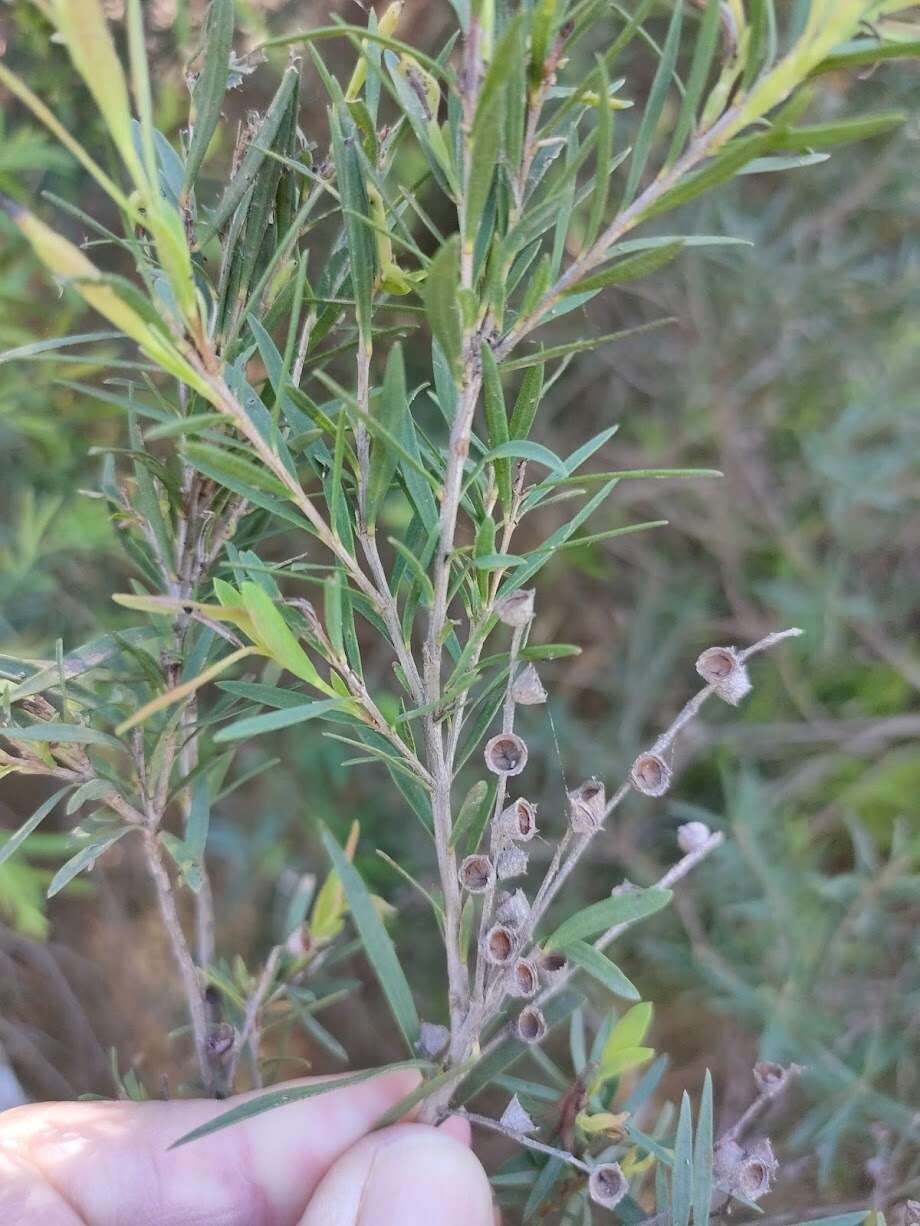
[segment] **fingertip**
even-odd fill
[[[494,1226],[492,1194],[484,1171],[474,1153],[449,1129],[402,1123],[363,1139],[338,1161],[322,1181],[301,1222],[301,1226],[432,1226]]]
[[[469,1121],[462,1116],[450,1115],[438,1127],[438,1131],[452,1137],[463,1145],[469,1147],[471,1143],[471,1127]]]

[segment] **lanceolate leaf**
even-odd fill
[[[671,1192],[671,1223],[675,1226],[688,1226],[691,1210],[693,1169],[692,1164],[692,1127],[690,1102],[688,1094],[684,1091],[682,1099],[675,1144]]]
[[[394,438],[400,438],[404,432],[404,420],[408,413],[408,404],[402,347],[398,343],[393,345],[388,356],[382,392],[377,407],[380,425]],[[374,525],[382,501],[389,489],[400,457],[398,453],[388,445],[386,438],[377,436],[372,444],[364,512],[367,526]]]
[[[441,247],[429,266],[423,292],[424,301],[431,329],[453,371],[457,371],[460,362],[462,341],[462,326],[458,303],[459,281],[459,239],[455,235]]]
[[[362,941],[369,962],[387,999],[394,1017],[411,1053],[416,1050],[420,1024],[412,993],[391,939],[380,918],[365,884],[358,872],[345,856],[341,848],[328,829],[323,828],[321,832],[323,843],[343,886],[354,922]]]
[[[617,966],[601,952],[585,941],[575,940],[560,948],[568,959],[617,996],[636,1001],[640,999],[639,991]]]
[[[130,826],[124,826],[116,830],[93,837],[88,844],[83,847],[57,871],[48,887],[47,896],[50,899],[64,889],[68,883],[81,872],[91,867],[100,856],[134,828]]]
[[[73,789],[73,785],[69,784],[56,792],[38,807],[31,817],[0,846],[0,865],[13,856],[32,833],[51,812],[64,796]]]
[[[579,911],[556,929],[545,942],[546,949],[562,949],[572,941],[585,939],[596,935],[615,925],[634,922],[651,915],[660,910],[670,902],[673,892],[657,887],[641,890],[631,890],[610,897]]]
[[[369,1080],[384,1073],[407,1069],[420,1069],[428,1067],[424,1061],[410,1060],[343,1076],[313,1081],[308,1084],[272,1091],[249,1099],[240,1105],[227,1111],[179,1138],[169,1148],[174,1149],[271,1110]]]
[[[713,1094],[711,1073],[707,1068],[699,1108],[693,1154],[692,1209],[694,1226],[706,1226],[710,1219],[713,1177]]]
[[[202,32],[202,63],[192,94],[193,117],[192,132],[184,174],[183,189],[186,190],[194,184],[220,119],[222,102],[227,88],[234,24],[234,0],[211,0]]]
[[[679,240],[620,260],[607,269],[588,277],[569,289],[566,293],[582,293],[629,282],[650,274],[671,261],[678,255],[683,245]]]
[[[361,159],[357,130],[345,104],[340,104],[331,111],[330,118],[337,182],[343,207],[346,211],[345,228],[348,240],[349,262],[359,332],[367,344],[371,331],[371,307],[377,259],[374,232],[363,219],[370,219],[370,208]]]

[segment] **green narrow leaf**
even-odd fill
[[[470,1066],[470,1061],[467,1064],[448,1069],[424,1080],[418,1087],[396,1103],[380,1116],[372,1126],[372,1132],[396,1123],[403,1119],[421,1102],[428,1098],[443,1086],[455,1080]]]
[[[345,225],[349,254],[349,264],[355,301],[355,310],[359,333],[366,344],[370,341],[373,288],[377,269],[376,246],[374,232],[366,222],[370,220],[370,207],[361,158],[358,132],[346,105],[341,104],[330,111],[330,126],[336,172],[336,180],[345,217]]]
[[[522,380],[512,413],[509,428],[511,437],[517,439],[526,439],[529,435],[543,391],[544,373],[543,363],[541,361],[528,368]]]
[[[326,699],[272,711],[242,719],[224,727],[215,734],[214,740],[221,743],[241,739],[246,739],[299,724],[319,717],[334,709],[343,709],[344,705],[341,700]]]
[[[323,826],[321,833],[323,844],[342,883],[354,922],[362,941],[369,963],[377,978],[410,1051],[415,1052],[419,1034],[420,1022],[410,988],[391,939],[380,918],[363,880],[328,829]]]
[[[597,148],[595,170],[595,182],[590,211],[582,246],[587,249],[593,244],[599,232],[606,210],[610,183],[613,134],[613,116],[608,102],[609,90],[609,79],[603,57],[596,56],[599,83],[598,92],[599,97],[596,136]]]
[[[203,245],[219,231],[251,188],[273,142],[290,105],[291,98],[298,85],[299,73],[297,67],[289,67],[286,71],[258,130],[250,144],[236,173],[230,182],[223,196],[208,220],[207,224],[199,238],[199,245]]]
[[[489,792],[489,784],[484,780],[480,780],[471,787],[467,793],[454,820],[450,840],[450,847],[456,847],[462,843],[466,836],[474,827],[480,815]]]
[[[730,143],[726,150],[721,151],[703,168],[664,193],[642,213],[641,220],[646,220],[674,209],[694,199],[731,178],[747,163],[768,152],[775,144],[779,135],[774,129]]]
[[[390,437],[399,438],[404,435],[404,420],[408,413],[408,402],[404,364],[401,344],[397,343],[391,347],[387,360],[382,391],[379,400],[379,422]],[[388,445],[386,436],[374,438],[371,452],[364,514],[367,527],[373,527],[381,504],[391,485],[400,457],[397,451]]]
[[[612,333],[579,341],[558,345],[502,364],[502,370],[506,372],[526,368],[595,348],[601,345],[624,340],[674,322],[674,317],[665,317],[642,325]]]
[[[51,812],[63,797],[72,790],[73,784],[68,784],[56,792],[39,806],[27,821],[12,834],[0,848],[0,866],[13,856],[32,833]]]
[[[635,890],[611,896],[578,912],[559,926],[544,943],[547,949],[561,948],[575,940],[582,940],[603,932],[610,927],[624,923],[631,923],[656,913],[671,901],[672,891],[655,887],[642,890]]]
[[[630,160],[628,177],[621,208],[628,206],[634,198],[649,156],[654,138],[659,124],[679,52],[683,12],[683,0],[677,0],[674,9],[657,69],[644,110],[642,122],[638,131]]]
[[[692,1196],[692,1128],[690,1098],[685,1090],[682,1099],[675,1142],[674,1159],[671,1190],[671,1226],[688,1226],[690,1216]]]
[[[694,1226],[706,1226],[709,1221],[711,1208],[713,1173],[713,1098],[711,1072],[707,1069],[700,1101],[693,1155],[693,1182],[692,1209]]]
[[[459,282],[459,237],[455,235],[442,245],[429,266],[423,289],[423,299],[430,327],[452,371],[457,373],[460,365],[463,334],[458,302]]]
[[[681,241],[659,246],[618,261],[607,269],[587,278],[568,289],[565,293],[570,294],[593,291],[635,280],[650,274],[676,258],[683,246]]]
[[[47,889],[47,897],[50,899],[63,890],[70,881],[85,869],[92,867],[99,857],[133,829],[131,826],[124,826],[117,830],[94,838],[70,859],[57,871]]]
[[[483,373],[483,401],[489,447],[494,449],[509,442],[509,425],[499,371],[491,346],[484,342],[480,349]],[[494,470],[502,506],[508,511],[512,502],[512,476],[510,459],[500,458],[494,461]]]
[[[673,163],[683,150],[696,121],[698,105],[707,81],[718,41],[721,0],[706,0],[706,5],[697,36],[686,89],[667,160],[667,164]]]
[[[47,722],[23,727],[12,725],[0,726],[0,737],[7,737],[14,741],[71,744],[90,744],[117,749],[124,748],[117,739],[99,730],[85,726]]]
[[[575,940],[562,947],[562,951],[570,961],[585,971],[615,995],[626,999],[638,1001],[641,997],[638,989],[607,956],[585,941]]]
[[[904,112],[890,111],[850,119],[789,129],[779,135],[771,147],[777,151],[797,153],[826,148],[859,141],[888,133],[902,126],[908,118]]]
[[[222,105],[228,82],[234,23],[234,0],[211,0],[202,31],[203,58],[200,71],[192,91],[193,122],[183,182],[183,191],[188,191],[194,184],[220,119]]]
[[[424,1061],[410,1060],[312,1083],[269,1092],[249,1100],[182,1136],[168,1148],[172,1150],[238,1123],[274,1109],[366,1081],[385,1073],[406,1069],[421,1069],[429,1066]]]

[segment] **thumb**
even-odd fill
[[[363,1138],[335,1162],[319,1185],[299,1226],[492,1226],[495,1220],[489,1183],[478,1158],[448,1131],[415,1124],[400,1124]]]

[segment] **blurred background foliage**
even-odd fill
[[[562,455],[607,425],[620,424],[602,459],[607,468],[698,465],[722,469],[718,482],[624,482],[605,523],[668,519],[668,528],[571,550],[540,580],[537,637],[578,644],[582,655],[546,666],[552,700],[523,729],[543,773],[536,800],[550,813],[561,805],[563,788],[597,771],[614,779],[694,688],[693,659],[709,643],[747,642],[780,625],[802,625],[807,649],[755,668],[755,690],[738,715],[709,712],[682,746],[680,785],[664,803],[634,797],[576,885],[589,897],[624,874],[645,885],[673,857],[676,824],[697,817],[728,834],[727,845],[680,890],[675,911],[640,929],[622,965],[657,1008],[654,1041],[673,1058],[666,1088],[697,1085],[709,1065],[727,1118],[750,1099],[749,1069],[758,1056],[806,1065],[801,1087],[771,1128],[793,1186],[842,1203],[893,1180],[900,1195],[919,1194],[916,1105],[920,1102],[920,754],[918,433],[920,298],[918,69],[904,66],[828,77],[813,108],[826,120],[857,90],[862,110],[902,107],[911,117],[896,137],[848,147],[830,159],[783,175],[750,174],[704,203],[694,231],[740,236],[752,245],[687,253],[647,288],[602,296],[565,324],[599,334],[673,314],[675,325],[571,362],[555,385],[541,440]],[[143,878],[117,847],[94,875],[92,907],[70,889],[43,914],[42,885],[60,849],[50,834],[0,875],[0,1037],[26,1090],[37,1097],[112,1089],[102,1049],[112,1043],[152,1086],[171,1068],[162,988],[172,977]],[[0,357],[0,651],[46,658],[125,621],[107,598],[130,572],[94,490],[102,461],[96,450],[124,444],[120,412],[73,386],[100,383],[100,362],[54,353],[38,366]],[[277,763],[226,798],[212,824],[222,950],[254,958],[268,947],[283,899],[318,861],[312,822],[362,820],[365,876],[403,913],[399,933],[435,991],[440,953],[417,923],[425,903],[370,850],[376,845],[411,867],[419,842],[413,817],[373,768],[343,772],[336,742],[303,733],[254,741],[240,767]],[[57,300],[0,214],[0,353],[45,337],[97,327],[69,291]],[[0,190],[24,198],[65,197],[95,215],[101,202],[75,166],[4,98],[0,132]],[[85,132],[91,113],[35,7],[19,0],[0,9],[0,41],[13,65],[73,130]],[[194,50],[203,4],[156,0],[150,5],[161,129],[174,135],[184,108],[183,66]],[[239,4],[245,37],[312,24],[335,5]],[[387,1056],[374,1009],[341,1011],[336,1032],[357,1061]],[[438,45],[450,17],[446,4],[417,3],[410,18],[419,45]],[[0,824],[13,828],[41,797],[29,783],[5,781]],[[275,75],[263,69],[238,92],[240,110],[263,103]],[[303,126],[319,123],[318,91],[307,73]],[[663,3],[646,28],[654,41],[670,6]],[[34,966],[56,986],[31,990]],[[237,117],[228,115],[221,140],[228,151]],[[655,70],[651,52],[634,78]],[[72,215],[70,234],[89,237]]]

